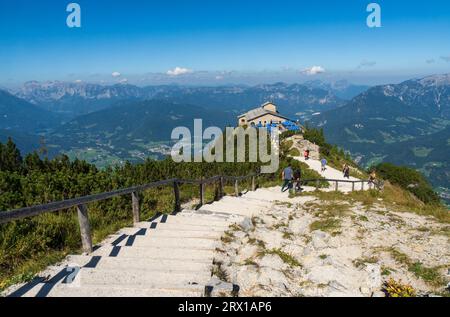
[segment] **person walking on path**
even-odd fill
[[[343,170],[344,178],[345,178],[349,179],[350,177],[350,168],[348,164],[345,164]]]
[[[322,173],[325,172],[327,164],[327,160],[324,158],[322,158],[321,163],[321,171]]]
[[[304,156],[306,162],[309,158],[310,152],[308,149],[304,151]]]
[[[295,191],[298,192],[302,190],[301,185],[301,170],[302,169],[298,168],[294,171],[293,177],[295,182]]]
[[[293,178],[293,171],[291,167],[290,162],[288,162],[288,166],[283,170],[282,174],[283,184],[281,190],[283,192],[290,189],[292,185],[291,183]]]
[[[369,186],[371,186],[371,184],[375,185],[376,179],[376,174],[375,170],[372,170],[372,171],[369,176]]]

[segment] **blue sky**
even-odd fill
[[[63,0],[1,0],[0,8],[0,85],[9,86],[30,80],[59,80],[101,82],[127,81],[134,84],[154,84],[174,82],[196,84],[257,83],[262,82],[348,79],[353,82],[373,84],[400,81],[404,79],[438,73],[450,72],[450,2],[446,0],[414,1],[400,0],[373,1],[355,0],[316,1],[252,0],[175,0],[153,1],[131,0],[124,1],[92,0],[67,1]],[[71,2],[79,2],[82,12],[82,28],[72,30],[66,26],[66,5]],[[380,3],[382,10],[382,28],[368,28],[366,24],[366,6],[371,2]],[[304,71],[314,66],[321,70],[318,74],[309,75]]]

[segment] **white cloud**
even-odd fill
[[[121,73],[117,72],[114,72],[110,75],[112,75],[112,77],[116,78],[121,76]]]
[[[435,59],[431,58],[433,59],[430,59],[426,60],[427,65],[428,64],[432,64],[435,63]]]
[[[177,76],[192,73],[193,71],[189,69],[181,67],[176,67],[172,70],[168,70],[167,73],[167,75],[172,76]]]
[[[124,84],[128,83],[128,79],[126,78],[122,79],[118,82]]]
[[[214,78],[217,80],[221,80],[224,79],[224,76],[220,75],[218,75]]]
[[[441,56],[441,59],[445,61],[446,62],[450,62],[450,56]]]
[[[326,72],[325,71],[325,69],[321,66],[313,66],[311,67],[306,69],[301,72],[304,73],[308,75],[315,75]]]
[[[82,80],[78,79],[74,81],[76,82],[74,83],[82,83]]]

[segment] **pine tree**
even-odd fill
[[[5,171],[19,171],[22,166],[22,158],[20,152],[10,137],[8,140],[6,144],[0,146],[0,170]]]

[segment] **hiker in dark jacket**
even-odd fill
[[[299,168],[294,171],[294,175],[293,175],[295,183],[296,183],[295,187],[295,191],[298,192],[302,190],[301,185],[301,169]]]
[[[350,177],[350,168],[347,163],[346,165],[345,163],[343,171],[344,177],[345,178],[349,179]]]

